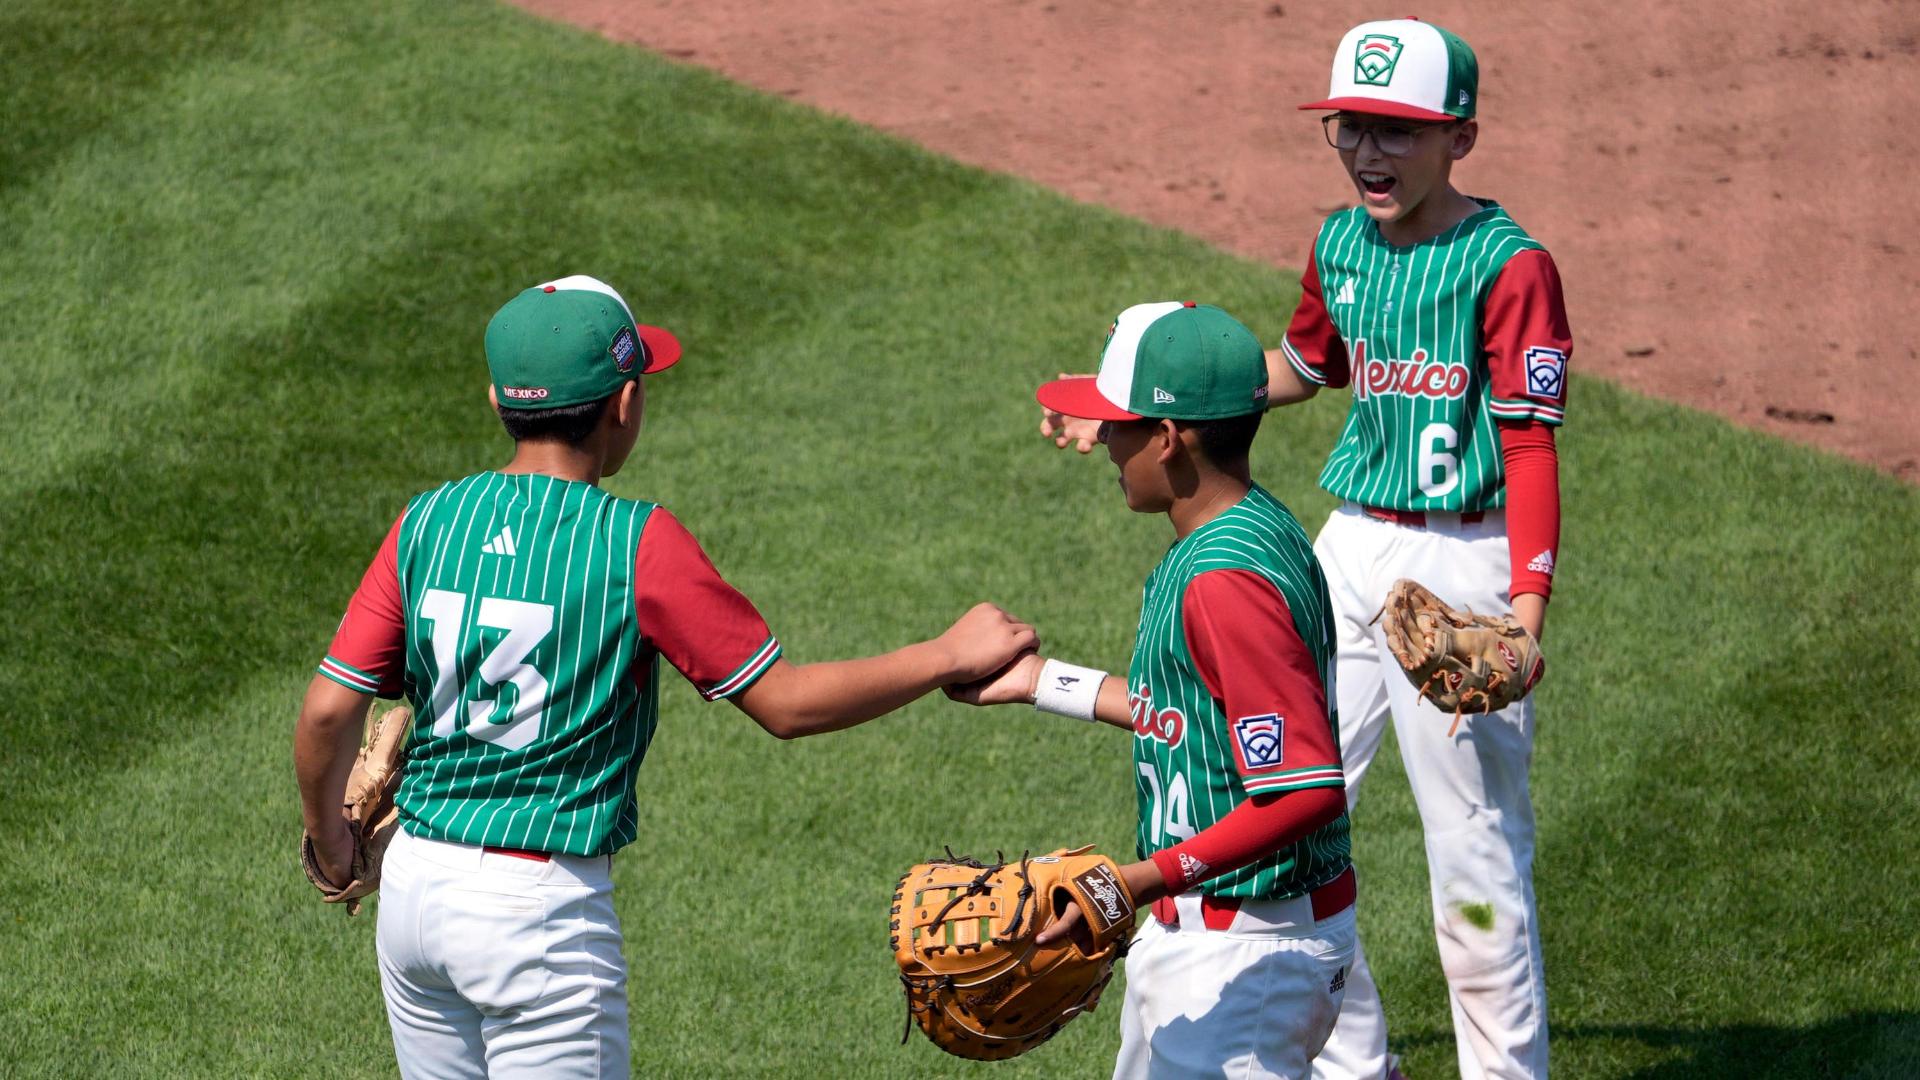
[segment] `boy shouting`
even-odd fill
[[[1459,36],[1417,19],[1365,22],[1347,32],[1334,55],[1328,97],[1299,107],[1327,111],[1320,123],[1359,204],[1325,221],[1302,272],[1301,299],[1279,348],[1267,354],[1274,406],[1309,400],[1322,388],[1351,389],[1346,422],[1320,476],[1320,485],[1342,500],[1315,540],[1338,619],[1338,708],[1350,800],[1356,794],[1391,720],[1425,833],[1434,929],[1447,979],[1461,1075],[1517,1080],[1548,1075],[1546,994],[1532,870],[1536,829],[1528,782],[1536,721],[1532,698],[1458,726],[1420,697],[1394,661],[1373,618],[1397,579],[1415,578],[1451,604],[1485,615],[1511,615],[1539,638],[1560,553],[1560,496],[1555,432],[1565,419],[1572,341],[1558,273],[1550,254],[1495,201],[1467,196],[1454,185],[1453,169],[1474,150],[1479,132],[1478,60]],[[1380,998],[1363,953],[1355,961],[1340,1026],[1315,1066],[1320,1080],[1373,1080],[1393,1074]],[[1041,432],[1091,450],[1092,426],[1048,414]]]

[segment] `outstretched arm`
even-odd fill
[[[943,685],[974,680],[1007,665],[1012,658],[1039,645],[1034,629],[991,603],[977,605],[939,637],[874,657],[796,665],[778,660],[754,683],[731,700],[776,738],[789,739],[852,727],[897,709]]]
[[[1005,704],[1036,705],[1041,681],[1047,674],[1047,661],[1035,652],[1026,652],[998,671],[977,681],[947,685],[944,690],[952,700],[978,706]],[[1092,715],[1085,718],[1102,722],[1127,730],[1133,727],[1125,679],[1102,672],[1092,672],[1101,679],[1091,693]]]

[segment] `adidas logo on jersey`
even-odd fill
[[[517,548],[510,526],[504,526],[499,533],[482,546],[481,550],[482,554],[497,555],[511,557],[517,555]]]
[[[1550,575],[1554,572],[1554,556],[1550,549],[1541,552],[1532,558],[1527,565],[1528,571]]]
[[[1152,399],[1154,404],[1164,404],[1176,402],[1175,396],[1161,388],[1156,386],[1153,390],[1153,395]]]
[[[1355,302],[1354,280],[1350,278],[1342,281],[1336,293],[1335,304],[1351,304]]]

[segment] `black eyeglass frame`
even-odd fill
[[[1353,123],[1361,132],[1351,147],[1342,147],[1336,139],[1334,124],[1353,121],[1353,117],[1340,113],[1332,113],[1320,118],[1324,137],[1329,146],[1339,151],[1357,150],[1364,139],[1371,136],[1382,155],[1389,157],[1402,157],[1411,152],[1421,134],[1430,129],[1446,128],[1465,122],[1458,118],[1446,121],[1431,122],[1391,119],[1386,122],[1369,124]],[[1405,148],[1390,150],[1381,140],[1380,127],[1405,128],[1410,134]]]

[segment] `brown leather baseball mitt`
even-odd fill
[[[340,885],[328,880],[319,868],[310,836],[303,833],[301,849],[303,867],[310,882],[321,892],[326,903],[345,903],[350,916],[358,913],[361,898],[378,890],[382,858],[399,826],[394,799],[399,786],[412,719],[411,709],[404,705],[393,708],[376,719],[369,715],[365,740],[352,769],[345,790],[343,811],[353,842],[350,880]]]
[[[953,1055],[978,1060],[1011,1059],[1048,1040],[1078,1013],[1093,1010],[1134,930],[1135,905],[1112,860],[1083,847],[993,865],[956,855],[916,865],[898,882],[891,909],[891,939],[911,1018],[901,1040],[905,1042],[915,1021],[932,1042]],[[1085,916],[1077,935],[1040,948],[1033,940],[1069,902],[1077,902]]]
[[[1393,586],[1377,619],[1382,622],[1388,646],[1423,698],[1455,714],[1449,737],[1457,730],[1462,712],[1496,712],[1524,698],[1544,674],[1544,659],[1538,641],[1512,617],[1493,618],[1455,610],[1422,585],[1409,579],[1401,579]]]

